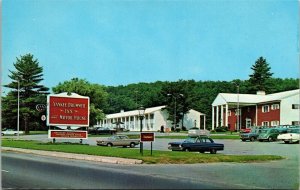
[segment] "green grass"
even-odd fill
[[[283,159],[283,157],[274,155],[224,155],[220,153],[216,154],[204,154],[189,152],[181,152],[163,151],[153,150],[153,156],[150,155],[150,150],[144,150],[144,156],[140,156],[139,149],[121,148],[111,147],[93,146],[77,144],[67,143],[43,143],[35,141],[29,141],[6,139],[2,139],[2,146],[7,147],[11,147],[28,149],[41,150],[63,152],[83,154],[103,156],[114,157],[130,158],[143,160],[143,163],[148,163],[173,164],[184,164],[201,163],[224,162],[257,162]]]

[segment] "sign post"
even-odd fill
[[[89,127],[89,97],[79,95],[75,93],[71,93],[69,96],[68,93],[59,93],[61,94],[49,95],[47,97],[47,115],[46,117],[48,126],[68,126]],[[55,138],[68,139],[80,139],[81,142],[83,139],[87,139],[87,131],[81,130],[83,131],[71,130],[49,130],[48,137],[54,140],[52,141],[55,142]]]
[[[141,135],[140,141],[143,142],[151,142],[151,157],[152,155],[152,143],[155,139],[155,136],[153,132],[142,132]]]

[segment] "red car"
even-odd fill
[[[245,128],[247,129],[241,129],[242,134],[243,133],[247,133],[251,132],[251,129],[249,128]]]

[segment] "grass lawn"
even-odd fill
[[[111,147],[93,146],[77,144],[65,143],[43,143],[36,141],[29,141],[6,139],[2,139],[2,146],[7,147],[11,147],[28,149],[41,150],[63,152],[83,154],[114,157],[130,158],[143,160],[143,163],[148,163],[155,164],[153,163],[168,164],[184,164],[201,163],[224,162],[237,162],[241,163],[248,162],[255,162],[275,160],[283,159],[283,157],[274,155],[224,155],[220,153],[216,154],[203,154],[192,152],[181,152],[163,151],[153,150],[153,156],[150,155],[150,150],[144,150],[144,156],[141,156],[138,149]]]

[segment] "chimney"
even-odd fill
[[[266,95],[265,91],[257,91],[257,95]]]
[[[122,109],[121,108],[120,113],[123,113],[124,111],[124,109]]]

